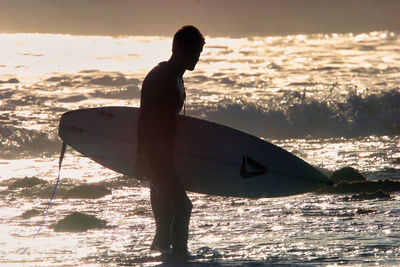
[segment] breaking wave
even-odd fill
[[[55,154],[59,152],[61,142],[54,137],[52,137],[46,133],[35,130],[24,129],[11,126],[0,125],[0,158],[5,159],[10,159],[25,158],[29,156],[50,156]]]
[[[389,136],[400,135],[400,87],[379,93],[360,94],[348,93],[346,97],[322,96],[315,95],[306,98],[303,94],[297,91],[280,92],[256,101],[246,96],[240,97],[225,98],[217,101],[207,101],[190,103],[187,107],[187,115],[193,116],[212,121],[238,129],[260,137],[277,139],[294,138],[308,138],[357,137],[374,135],[381,136]],[[92,103],[98,106],[109,105],[110,100],[122,100],[124,105],[131,105],[133,100],[138,102],[140,97],[139,80],[134,78],[126,78],[120,75],[112,76],[96,73],[95,77],[70,77],[66,76],[52,77],[46,81],[51,84],[68,82],[82,86],[90,80],[90,86],[84,94],[77,94],[73,88],[65,93],[53,96],[41,95],[25,95],[21,97],[16,90],[6,87],[1,90],[0,99],[3,103],[0,119],[0,158],[21,158],[29,156],[50,156],[58,153],[61,142],[57,136],[57,122],[62,113],[70,109],[86,107]],[[41,130],[25,128],[14,121],[26,121],[25,113],[16,113],[16,108],[31,106],[32,112],[43,113],[43,117],[31,117],[36,123],[45,126]],[[204,96],[207,92],[191,90],[191,95]],[[95,86],[99,82],[103,87],[108,84],[105,90]],[[60,85],[53,84],[58,88],[64,88]],[[75,107],[75,102],[80,105]],[[94,101],[84,103],[82,101]]]
[[[258,104],[241,99],[225,99],[221,101],[214,107],[198,107],[191,111],[192,115],[233,127],[258,136],[273,138],[293,138],[314,137],[319,138],[342,137],[351,137],[375,135],[398,135],[400,131],[400,89],[394,89],[380,94],[373,94],[365,96],[351,94],[342,101],[336,100],[302,99],[300,95],[296,95],[289,100],[285,97],[272,99],[266,104]]]
[[[293,97],[289,100],[284,97],[274,97],[266,104],[259,104],[241,99],[223,99],[213,106],[206,105],[193,107],[187,113],[189,115],[212,121],[229,126],[260,137],[279,139],[286,138],[307,138],[354,137],[376,135],[400,135],[400,89],[394,89],[387,92],[365,96],[349,95],[344,101],[334,101],[311,99],[301,100],[301,97]],[[0,125],[0,158],[19,158],[29,156],[44,156],[59,153],[60,141],[55,135],[56,128],[50,133],[16,127],[11,125]],[[282,105],[283,100],[286,104]]]

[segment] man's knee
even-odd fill
[[[177,205],[175,205],[174,210],[177,216],[178,215],[185,216],[190,216],[192,211],[193,207],[192,203],[188,197],[184,198],[184,201],[183,201]]]

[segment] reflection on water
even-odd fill
[[[48,202],[39,189],[9,188],[10,179],[36,176],[54,185],[61,143],[57,136],[58,120],[64,111],[80,108],[110,105],[138,106],[141,82],[148,70],[169,57],[171,39],[160,37],[111,37],[40,34],[1,34],[0,69],[0,190],[0,262],[11,266],[25,263],[36,266],[73,265],[157,265],[161,260],[149,251],[154,230],[148,188],[100,166],[69,149],[64,160],[60,190],[51,207],[46,224],[37,238],[31,240],[44,217],[21,218],[24,212],[35,209],[43,213]],[[372,180],[389,178],[395,180],[400,179],[400,120],[400,56],[399,35],[389,32],[357,34],[306,35],[244,38],[209,38],[196,71],[184,75],[188,96],[186,108],[187,114],[226,124],[269,140],[328,172],[351,165]],[[248,263],[319,265],[399,265],[399,194],[394,193],[389,200],[350,201],[343,195],[315,195],[311,193],[292,197],[254,200],[190,194],[194,207],[191,225],[190,250],[200,258],[194,261],[227,266]],[[110,228],[79,233],[54,232],[51,226],[75,210],[106,220]],[[85,183],[101,183],[112,191],[100,199],[61,198],[63,190]]]
[[[397,265],[400,252],[397,247],[398,231],[398,211],[397,204],[400,199],[400,195],[392,193],[392,198],[388,200],[349,201],[344,195],[320,195],[308,194],[282,198],[252,200],[248,199],[216,197],[190,193],[194,208],[191,224],[190,250],[208,263],[229,265],[249,262],[275,264],[361,264],[366,260],[371,263]],[[22,213],[33,208],[44,211],[48,198],[37,199],[36,195],[21,197],[17,190],[9,191],[6,186],[2,186],[1,203],[1,235],[5,237],[1,242],[5,249],[0,259],[3,262],[27,262],[43,266],[55,264],[78,264],[89,263],[120,264],[154,260],[150,265],[161,263],[156,254],[151,254],[149,249],[154,231],[154,227],[149,200],[149,190],[135,180],[128,180],[70,151],[66,155],[60,188],[60,195],[65,186],[87,182],[103,181],[105,186],[112,190],[112,194],[99,199],[55,199],[48,215],[46,225],[36,240],[31,240],[43,217],[38,216],[22,220]],[[344,164],[350,155],[358,153],[361,164],[356,165],[361,169],[365,168],[368,178],[390,177],[390,173],[382,171],[371,171],[361,162],[368,162],[369,152],[376,149],[376,144],[367,138],[363,140],[344,141],[339,139],[324,140],[276,140],[277,144],[301,156],[317,166],[329,168]],[[93,230],[82,233],[54,232],[50,226],[75,211],[91,214],[106,221],[110,228]],[[54,183],[54,175],[57,168],[57,158],[47,159],[52,163],[35,172]],[[335,151],[339,148],[343,149],[343,154],[338,156]],[[28,253],[22,254],[23,248],[28,248]],[[25,174],[29,174],[29,170],[25,170]],[[375,163],[376,169],[380,163]]]
[[[398,264],[399,249],[396,245],[399,231],[397,222],[398,212],[396,204],[400,199],[396,194],[391,201],[366,201],[350,203],[335,196],[318,196],[309,194],[285,198],[251,200],[222,198],[191,194],[195,208],[191,225],[190,250],[196,254],[208,248],[208,254],[203,260],[222,263],[227,262],[242,263],[247,261],[272,263],[301,264],[322,264],[335,263],[360,264],[365,260],[374,263],[384,262],[392,264]],[[6,248],[2,260],[15,262],[24,261],[41,265],[90,263],[115,263],[148,257],[154,227],[148,201],[148,190],[140,187],[114,188],[112,199],[93,200],[74,202],[58,201],[53,208],[54,214],[49,216],[49,224],[53,223],[64,214],[77,210],[93,213],[108,221],[113,227],[109,229],[91,230],[85,233],[59,233],[44,229],[37,239],[31,241],[31,234],[40,222],[40,218],[29,221],[15,218],[0,230],[10,236],[2,241]],[[376,210],[372,214],[360,215],[356,211],[361,208]],[[137,215],[133,214],[138,205],[142,205],[147,210]],[[29,247],[29,252],[25,255],[21,255],[22,247]]]

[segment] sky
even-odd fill
[[[26,33],[57,33],[81,35],[157,35],[172,36],[180,26],[189,24],[197,26],[207,36],[227,36],[236,37],[316,33],[356,33],[383,30],[400,32],[400,0],[394,0],[0,0],[0,32],[7,33],[21,32]]]

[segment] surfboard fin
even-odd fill
[[[260,163],[248,156],[243,156],[242,161],[242,163],[240,171],[240,175],[241,175],[243,179],[247,179],[252,177],[262,175],[267,173],[267,167],[264,166]],[[247,166],[251,167],[252,170],[250,171],[245,167]]]

